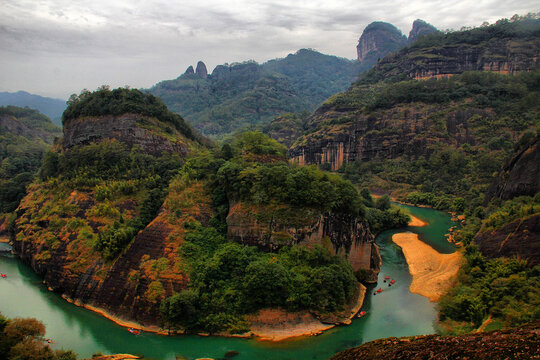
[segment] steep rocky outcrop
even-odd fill
[[[540,191],[540,138],[538,137],[517,152],[512,159],[508,161],[500,172],[497,178],[490,187],[486,195],[485,206],[492,198],[498,198],[503,200],[507,200],[522,195],[533,196]]]
[[[376,62],[379,58],[383,58],[387,55],[400,49],[407,45],[407,38],[394,25],[384,22],[377,21],[370,24],[365,28],[359,40],[357,47],[357,60],[360,62]]]
[[[197,75],[204,79],[206,79],[208,75],[208,72],[205,64],[201,61],[200,60],[197,64],[195,72]]]
[[[462,86],[450,83],[456,90],[438,99],[431,95],[444,92],[442,85],[436,90],[428,91],[429,82],[400,84],[398,80],[424,79],[432,77],[439,78],[474,70],[513,74],[533,71],[540,67],[540,32],[533,27],[527,32],[506,29],[504,24],[492,28],[428,36],[404,49],[384,58],[345,92],[331,97],[307,120],[304,132],[290,148],[290,157],[299,164],[328,164],[330,169],[337,170],[347,162],[393,159],[404,155],[416,160],[420,156],[427,156],[439,145],[450,145],[456,148],[466,143],[472,146],[481,143],[481,121],[497,121],[506,115],[481,101],[487,97],[478,95],[478,101],[470,101],[483,86],[457,89]],[[508,101],[507,94],[491,92],[492,101]],[[525,180],[518,180],[515,186],[523,186]],[[509,128],[510,136],[517,137],[520,133],[513,133]],[[538,173],[533,170],[529,174],[538,178]],[[435,44],[439,36],[442,40],[440,45]],[[423,93],[415,90],[419,87],[424,87]],[[540,20],[533,20],[534,24],[540,24]],[[535,88],[528,88],[529,93]]]
[[[540,327],[538,322],[514,329],[455,336],[426,335],[402,338],[390,338],[372,341],[355,348],[346,350],[333,356],[331,360],[353,360],[368,359],[385,360],[408,359],[482,359],[486,360],[507,359],[531,359],[538,358],[540,351]]]
[[[344,111],[340,109],[336,109],[321,107],[310,119],[313,130],[310,134],[298,140],[290,149],[290,157],[296,162],[302,165],[315,164],[329,164],[332,170],[337,170],[346,163],[354,161],[369,161],[379,159],[392,159],[404,155],[414,158],[429,154],[433,145],[441,142],[458,146],[465,143],[474,144],[475,140],[469,129],[472,118],[489,118],[493,116],[488,110],[471,108],[465,110],[457,109],[448,112],[443,121],[450,136],[441,136],[436,133],[435,126],[439,119],[434,119],[441,110],[440,105],[412,104],[381,110],[371,114],[365,114],[360,111]],[[339,122],[344,116],[355,120],[351,123],[328,126],[318,124]]]
[[[468,71],[489,71],[507,74],[513,74],[524,71],[530,71],[540,68],[540,19],[534,20],[530,19],[511,23],[496,24],[486,28],[478,28],[471,30],[446,34],[441,33],[423,40],[386,57],[376,64],[367,76],[375,76],[379,79],[400,78],[424,79],[434,77],[446,77]],[[420,36],[426,27],[416,26]]]
[[[517,43],[511,39],[502,39],[493,41],[487,46],[474,46],[462,44],[455,44],[444,46],[437,46],[426,48],[412,48],[402,53],[393,54],[380,61],[374,69],[383,73],[384,77],[405,76],[415,79],[425,79],[433,77],[446,77],[468,71],[490,71],[505,74],[514,74],[518,72],[537,69],[540,65],[539,59],[540,55],[540,41],[534,41],[523,43]]]
[[[323,215],[314,210],[296,209],[283,206],[260,206],[240,202],[231,206],[227,219],[228,238],[242,244],[250,245],[269,250],[276,250],[283,246],[290,245],[303,245],[309,247],[319,245],[327,249],[334,254],[338,254],[349,260],[355,269],[373,270],[377,274],[381,265],[377,247],[373,244],[374,238],[366,223],[358,218],[348,215],[328,213]]]
[[[521,259],[527,260],[530,266],[540,264],[540,215],[536,214],[526,218],[515,220],[495,230],[482,230],[475,236],[474,240],[483,255],[490,258],[505,257],[517,257]]]
[[[69,148],[79,145],[85,145],[105,139],[115,139],[131,147],[136,146],[140,148],[146,153],[154,155],[158,155],[164,152],[172,152],[184,155],[188,152],[187,141],[181,137],[171,138],[166,137],[163,132],[157,132],[155,128],[159,126],[157,120],[144,116],[133,114],[125,114],[118,116],[84,117],[72,119],[65,121],[63,131],[64,131],[63,146]],[[176,132],[171,126],[168,130],[172,133]]]
[[[195,73],[194,69],[192,65],[190,65],[186,70],[184,73],[184,74],[189,75],[191,75]]]
[[[434,32],[438,31],[434,26],[420,19],[418,19],[413,22],[413,25],[408,37],[408,42],[409,44],[413,43],[417,40],[422,36],[430,34]]]

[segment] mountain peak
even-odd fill
[[[192,65],[190,65],[186,70],[184,74],[193,74],[195,73],[194,69]]]
[[[419,37],[438,31],[434,26],[420,19],[416,19],[413,23],[413,26],[409,34],[408,41],[410,44],[415,42]]]
[[[359,40],[357,48],[357,57],[360,62],[366,62],[366,61],[375,63],[378,59],[383,57],[392,52],[399,50],[407,44],[407,38],[392,24],[380,21],[376,21],[369,24],[364,30]]]
[[[206,66],[203,61],[199,61],[197,64],[195,73],[198,75],[202,78],[207,78],[208,74]]]

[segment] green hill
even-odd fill
[[[204,134],[209,135],[218,135],[231,132],[245,127],[256,128],[269,123],[276,116],[284,112],[298,112],[315,109],[321,102],[332,94],[346,89],[361,70],[361,66],[353,61],[322,54],[312,50],[303,49],[282,59],[272,60],[260,65],[254,62],[248,62],[217,66],[212,73],[205,77],[189,71],[175,79],[158,83],[148,91],[162,99],[172,111],[179,113]]]

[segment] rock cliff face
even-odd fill
[[[131,147],[138,146],[146,153],[154,155],[158,155],[164,152],[172,152],[184,155],[188,152],[187,144],[179,137],[174,140],[169,139],[161,134],[152,129],[158,124],[155,119],[133,114],[126,114],[118,116],[89,117],[67,120],[64,124],[63,132],[64,131],[63,145],[66,149],[78,145],[85,145],[105,139],[115,139]],[[174,130],[170,127],[170,132],[174,134]]]
[[[383,57],[406,46],[407,42],[407,38],[393,25],[385,22],[373,22],[364,29],[357,46],[357,59],[361,62],[376,62],[378,59]]]
[[[189,74],[193,74],[195,73],[194,69],[192,65],[190,65],[186,70],[184,73],[184,74],[191,75]]]
[[[343,111],[339,109],[321,107],[313,116],[311,120],[314,132],[293,146],[290,150],[290,156],[293,161],[301,165],[316,164],[329,164],[332,170],[337,170],[346,163],[354,161],[369,161],[379,159],[391,159],[404,155],[414,158],[429,154],[431,145],[442,142],[459,146],[465,143],[474,144],[475,140],[469,130],[471,120],[475,115],[489,119],[492,115],[489,111],[482,109],[453,110],[445,116],[444,123],[450,136],[448,137],[437,135],[435,129],[437,125],[436,114],[441,110],[440,106],[434,105],[415,104],[411,105],[397,106],[390,109],[381,110],[376,113],[367,115],[359,111]],[[355,122],[329,128],[316,125],[325,122],[336,122],[345,116],[353,118]]]
[[[392,54],[381,60],[372,70],[380,73],[384,78],[388,78],[405,75],[414,79],[425,79],[435,77],[446,77],[468,71],[490,71],[505,74],[514,74],[518,72],[534,70],[540,68],[540,42],[538,38],[530,40],[504,39],[494,39],[485,44],[473,45],[460,43],[447,45],[417,48],[413,47],[405,49],[398,53]]]
[[[428,23],[420,19],[418,19],[413,22],[413,25],[408,37],[408,42],[409,44],[413,43],[420,38],[420,37],[437,31],[435,27]]]
[[[519,150],[516,154],[503,168],[494,182],[490,187],[487,193],[485,203],[486,205],[492,198],[499,198],[503,200],[507,200],[517,196],[527,195],[533,196],[540,191],[540,138],[537,137],[523,148]]]
[[[287,245],[303,245],[309,247],[319,245],[327,249],[334,254],[338,254],[349,260],[355,270],[361,269],[372,270],[377,274],[380,268],[380,258],[376,247],[373,242],[374,238],[366,223],[355,217],[347,215],[329,213],[323,214],[305,209],[297,210],[284,207],[260,206],[240,202],[231,206],[227,219],[228,238],[243,244],[257,246],[264,249],[275,250]]]
[[[534,215],[524,219],[518,219],[496,230],[481,231],[476,235],[474,240],[483,255],[490,258],[505,257],[516,257],[527,260],[530,266],[540,264],[540,215]]]

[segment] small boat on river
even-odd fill
[[[141,331],[137,329],[132,328],[128,328],[128,331],[133,334],[136,335],[140,335],[141,333]]]
[[[367,311],[360,311],[357,316],[359,318],[360,318],[366,315],[367,313]]]

